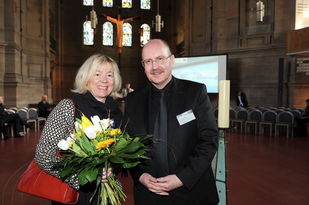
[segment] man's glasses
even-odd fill
[[[164,56],[160,56],[156,58],[154,59],[156,60],[150,59],[142,60],[141,62],[143,66],[144,67],[148,67],[152,66],[154,62],[158,64],[156,65],[161,65],[165,64],[168,59],[172,56],[172,54],[166,57]]]

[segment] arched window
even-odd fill
[[[130,23],[124,23],[123,26],[123,38],[122,45],[125,46],[132,46],[132,27]]]
[[[91,21],[85,21],[83,25],[83,44],[86,45],[94,45],[94,31],[91,27]]]
[[[105,22],[103,25],[103,45],[110,46],[114,45],[113,44],[113,27],[112,23],[108,22]]]
[[[122,0],[122,8],[132,8],[132,0]]]
[[[83,5],[86,6],[93,6],[93,0],[83,0]]]
[[[144,24],[142,25],[141,26],[141,30],[140,41],[140,45],[143,47],[150,39],[150,26],[148,24]]]
[[[141,0],[141,9],[151,9],[150,0]]]
[[[103,2],[103,7],[113,7],[113,0],[103,0],[103,1],[102,4]]]

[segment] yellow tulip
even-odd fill
[[[82,124],[82,130],[84,130],[88,127],[92,125],[93,125],[91,121],[84,115],[83,114],[81,118]]]

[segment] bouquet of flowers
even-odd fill
[[[76,174],[80,185],[81,186],[91,183],[96,183],[96,189],[93,195],[98,194],[98,204],[103,205],[111,204],[112,205],[120,205],[122,200],[123,202],[126,197],[120,185],[117,181],[114,174],[107,176],[107,183],[101,183],[103,173],[103,169],[107,171],[110,167],[116,175],[119,170],[134,167],[140,163],[141,159],[147,159],[146,154],[146,148],[143,142],[148,136],[131,138],[127,133],[123,132],[118,128],[114,129],[112,127],[113,121],[109,119],[105,119],[101,120],[98,116],[93,116],[90,121],[86,116],[82,115],[81,119],[77,119],[75,123],[75,129],[69,138],[61,140],[58,144],[59,150],[60,148],[61,159],[55,167],[60,173],[61,178],[64,179]]]

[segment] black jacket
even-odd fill
[[[159,196],[149,191],[139,182],[139,178],[143,172],[154,174],[148,165],[147,161],[141,165],[131,170],[135,185],[134,190],[135,204],[140,205],[144,204],[151,205],[166,205],[170,204],[185,205],[218,204],[218,196],[211,165],[214,156],[217,150],[217,127],[212,107],[204,85],[174,78],[174,82],[172,87],[167,109],[168,113],[168,156],[169,174],[175,174],[185,185],[170,192],[170,196]],[[151,88],[150,84],[142,90],[130,93],[127,98],[126,107],[126,115],[129,119],[128,130],[132,135],[139,134],[153,134],[155,117],[152,110]],[[180,125],[176,116],[190,110],[192,110],[196,119]]]

